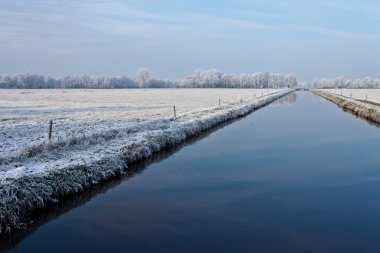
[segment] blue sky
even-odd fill
[[[132,76],[139,67],[149,67],[155,76],[161,78],[181,78],[200,68],[216,68],[226,72],[234,73],[264,71],[295,74],[299,80],[311,80],[315,78],[342,76],[349,78],[356,78],[368,76],[380,77],[380,1],[370,0],[355,1],[351,0],[281,0],[219,0],[215,1],[197,0],[138,0],[120,1],[84,0],[80,1],[68,0],[0,0],[0,73],[16,74],[28,71],[53,76],[84,73],[91,74],[103,74],[111,76],[126,75]]]

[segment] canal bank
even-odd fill
[[[326,90],[313,90],[314,93],[336,104],[344,110],[348,111],[361,118],[369,121],[379,126],[380,124],[380,104],[374,102],[356,99],[336,94],[331,93]]]
[[[145,168],[138,174],[101,194],[96,195],[86,202],[46,223],[24,239],[16,243],[13,252],[39,252],[43,251],[66,252],[102,252],[106,251],[121,252],[204,252],[208,251],[229,252],[376,252],[380,246],[380,219],[378,215],[380,208],[380,180],[378,151],[380,147],[380,133],[379,129],[342,112],[339,108],[315,95],[305,92],[298,92],[283,99],[282,104],[273,104],[213,133],[193,144],[185,147],[167,158]]]

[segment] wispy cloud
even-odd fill
[[[238,66],[245,70],[253,68],[275,70],[284,69],[288,72],[293,72],[289,63],[289,59],[306,59],[310,56],[329,58],[330,52],[307,50],[312,46],[321,50],[329,50],[337,45],[349,52],[352,47],[364,46],[363,52],[360,57],[372,59],[371,66],[375,66],[374,62],[380,57],[377,52],[380,35],[380,28],[377,24],[380,17],[380,2],[373,0],[338,0],[334,1],[326,0],[315,1],[295,0],[290,1],[268,0],[223,0],[213,1],[191,0],[181,1],[167,0],[25,0],[1,0],[0,5],[0,54],[12,55],[16,66],[21,66],[21,50],[30,58],[47,54],[65,56],[69,59],[82,57],[84,63],[88,57],[102,59],[112,56],[112,63],[116,57],[120,63],[131,65],[154,65],[158,68],[177,69],[181,66],[212,67],[225,66],[224,71],[239,71]],[[94,63],[88,60],[88,65],[81,63],[81,67],[94,66]],[[163,67],[162,62],[166,62],[171,57],[173,62]],[[230,59],[223,63],[220,59]],[[299,66],[302,70],[307,67]],[[0,65],[4,65],[0,58]],[[313,69],[307,73],[317,71]]]
[[[337,30],[324,28],[314,28],[315,31],[338,37],[350,39],[361,40],[367,40],[380,41],[380,34],[374,34],[362,33],[346,31]]]
[[[344,39],[352,40],[373,41],[380,41],[380,34],[374,33],[369,33],[350,31],[346,31],[342,30],[323,27],[318,26],[302,25],[296,25],[292,24],[294,25],[286,25],[282,27],[278,27],[278,29],[285,29],[291,31],[297,31],[301,32],[315,35],[316,34],[321,34],[326,35],[330,37],[334,37]]]
[[[67,40],[70,38],[79,42],[83,39],[88,39],[102,36],[98,35],[92,36],[96,33],[100,33],[119,36],[134,37],[138,39],[148,38],[148,39],[161,37],[160,39],[180,37],[190,39],[195,36],[218,37],[228,37],[230,31],[250,32],[263,30],[272,28],[271,26],[260,22],[250,20],[246,18],[226,17],[202,14],[184,11],[176,11],[166,15],[161,14],[149,11],[142,10],[137,7],[127,3],[119,1],[87,1],[78,2],[74,1],[66,2],[64,8],[59,8],[60,6],[51,6],[49,11],[46,10],[47,6],[43,5],[44,1],[40,1],[31,8],[26,4],[24,9],[14,6],[8,10],[1,10],[0,26],[12,31],[12,36],[16,37],[40,40],[63,39]],[[0,36],[8,36],[8,33],[2,32]]]

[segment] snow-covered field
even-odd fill
[[[173,104],[178,107],[179,113],[183,114],[187,112],[212,107],[218,105],[218,100],[221,99],[221,105],[239,101],[241,96],[243,101],[274,92],[280,89],[116,89],[94,90],[59,89],[43,90],[0,89],[0,99],[1,121],[13,122],[14,121],[34,121],[51,117],[63,117],[64,119],[87,120],[112,119],[118,118],[127,119],[137,119],[165,116],[171,115]],[[105,110],[110,114],[104,115]]]
[[[188,89],[169,90],[33,90],[29,93],[21,90],[0,90],[0,184],[0,234],[12,227],[20,227],[29,211],[56,201],[62,196],[75,193],[124,171],[127,164],[150,156],[165,147],[174,145],[188,138],[221,123],[244,115],[290,92],[292,90],[256,90],[228,89],[224,90]],[[47,141],[48,121],[53,120],[53,138]],[[176,105],[177,117],[173,117],[173,105]]]
[[[364,100],[366,99],[366,95],[367,96],[367,100],[370,101],[378,103],[380,103],[380,89],[327,89],[324,91],[328,91],[338,95],[342,94],[343,96],[350,97],[350,96],[355,99]]]
[[[184,116],[202,110],[219,106],[219,99],[222,106],[249,100],[279,90],[263,89],[150,89],[145,90],[137,89],[107,90],[0,90],[0,158],[18,155],[23,148],[44,142],[47,138],[49,121],[53,119],[53,141],[60,141],[103,133],[111,130],[140,125],[145,120],[161,119],[173,116],[173,106],[176,106],[177,116]]]

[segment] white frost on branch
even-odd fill
[[[369,77],[368,77],[361,79],[354,80],[346,79],[343,77],[338,77],[336,78],[330,79],[326,79],[326,78],[318,80],[316,79],[312,81],[310,85],[311,87],[316,89],[321,88],[326,88],[330,89],[339,88],[339,89],[344,88],[348,89],[367,88],[371,89],[376,88],[380,88],[380,80],[375,78]]]
[[[148,88],[148,84],[151,80],[151,73],[149,69],[145,68],[139,68],[136,74],[135,80],[139,85],[140,88]]]
[[[99,89],[122,88],[201,88],[291,88],[297,86],[297,79],[291,74],[286,75],[264,72],[250,73],[243,73],[238,75],[225,73],[215,69],[203,70],[198,70],[192,75],[180,80],[173,80],[157,79],[153,78],[150,70],[146,68],[142,68],[138,70],[134,79],[125,76],[117,77],[108,77],[103,75],[93,76],[89,76],[84,74],[71,76],[67,76],[55,78],[29,73],[23,74],[18,74],[13,76],[5,75],[0,75],[0,88],[37,89],[46,88],[44,89],[57,88],[86,88]]]

